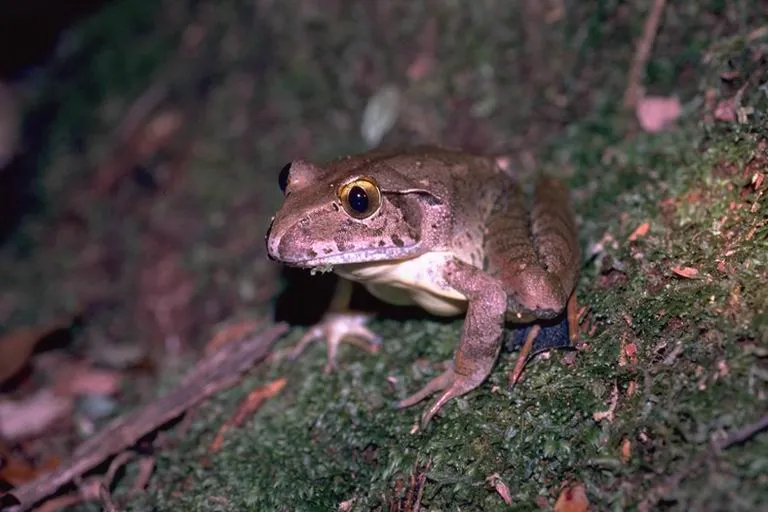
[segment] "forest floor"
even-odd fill
[[[584,260],[576,295],[582,308],[579,350],[534,357],[513,392],[505,384],[517,354],[504,351],[490,379],[475,391],[449,404],[425,431],[412,431],[423,406],[397,411],[389,406],[437,374],[456,346],[463,319],[445,320],[389,308],[370,325],[384,338],[378,355],[343,346],[337,373],[324,374],[325,349],[317,343],[296,361],[263,361],[234,386],[218,393],[140,443],[140,455],[106,485],[118,507],[130,510],[584,510],[583,496],[594,510],[757,510],[768,506],[768,434],[758,432],[768,410],[768,85],[768,34],[763,1],[671,3],[663,7],[657,32],[643,36],[650,2],[495,1],[457,2],[238,1],[196,2],[130,0],[113,3],[72,30],[51,62],[28,80],[25,164],[36,206],[0,247],[0,407],[54,390],[57,419],[23,435],[0,432],[0,483],[18,489],[53,466],[65,467],[74,447],[113,418],[152,402],[179,382],[212,342],[285,321],[293,326],[277,348],[293,344],[327,304],[333,277],[283,269],[266,258],[263,235],[281,200],[276,175],[293,158],[323,160],[376,145],[442,144],[506,158],[511,172],[526,184],[540,171],[561,177],[572,188]],[[256,388],[259,408],[243,422],[231,420],[240,404]],[[649,55],[631,72],[641,41],[648,42]],[[93,502],[71,506],[81,510],[99,510]],[[137,478],[146,492],[130,493]],[[84,499],[67,487],[72,504]]]

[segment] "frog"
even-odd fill
[[[378,149],[342,156],[320,165],[298,158],[281,169],[278,180],[284,196],[282,205],[272,218],[264,240],[269,259],[290,266],[336,273],[341,278],[327,314],[303,336],[295,348],[294,357],[315,340],[326,339],[328,356],[326,371],[334,371],[339,344],[348,341],[376,353],[382,339],[366,326],[372,315],[349,310],[352,283],[356,281],[381,301],[400,306],[417,306],[433,315],[448,317],[464,315],[464,322],[452,362],[418,391],[395,403],[396,408],[410,407],[430,397],[437,396],[421,415],[422,430],[447,403],[476,389],[489,377],[500,354],[505,325],[534,324],[562,316],[573,299],[580,266],[581,253],[568,189],[558,178],[540,175],[530,195],[493,157],[440,146],[415,146],[408,148]]]

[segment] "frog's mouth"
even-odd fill
[[[272,260],[296,267],[310,268],[404,259],[421,253],[421,240],[394,235],[382,235],[378,238],[346,236],[337,235],[325,236],[321,233],[298,225],[288,230],[274,229],[274,220],[265,236],[268,257]]]
[[[323,256],[317,256],[306,258],[297,258],[277,253],[268,252],[270,259],[294,267],[322,270],[329,270],[335,266],[357,265],[361,264],[388,261],[395,261],[404,259],[418,255],[418,245],[408,247],[402,247],[382,249],[369,249],[330,254]]]

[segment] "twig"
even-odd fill
[[[265,403],[267,399],[272,398],[284,388],[287,382],[286,378],[279,378],[268,384],[252,391],[241,403],[235,412],[225,423],[221,425],[208,450],[209,453],[214,453],[219,451],[223,445],[227,432],[232,429],[240,426]]]
[[[103,512],[123,512],[123,510],[119,508],[114,501],[111,495],[104,485],[100,485],[98,490],[100,499],[103,505]]]
[[[107,458],[132,446],[148,433],[155,430],[208,397],[235,384],[239,379],[241,374],[266,357],[274,343],[288,328],[286,324],[281,323],[252,338],[227,344],[211,357],[203,361],[171,391],[164,396],[132,413],[114,420],[98,433],[81,444],[75,451],[70,461],[49,474],[44,475],[10,492],[19,501],[19,505],[7,508],[5,512],[23,512],[28,510],[36,503],[55,492],[62,486],[95,467]]]
[[[139,459],[139,467],[138,474],[128,494],[132,495],[140,493],[148,484],[154,470],[156,461],[155,457],[146,456]]]
[[[730,447],[748,440],[763,430],[768,429],[768,413],[755,422],[737,430],[721,441],[713,444],[710,448],[700,453],[687,463],[677,472],[665,478],[662,483],[655,486],[647,493],[646,497],[638,506],[639,512],[647,512],[654,510],[661,498],[680,485],[680,482],[696,469],[701,468],[710,459],[719,455],[725,450]]]
[[[656,36],[662,13],[666,4],[666,0],[654,0],[654,3],[645,23],[642,38],[639,43],[628,74],[627,85],[624,97],[624,106],[631,109],[635,107],[639,99],[643,96],[642,92],[642,83],[643,71],[648,61],[653,44]]]
[[[539,324],[535,324],[530,329],[516,361],[515,367],[508,377],[508,389],[511,391],[519,380],[526,363],[527,363],[529,355],[534,343],[534,341],[541,331],[541,327]]]
[[[739,429],[732,433],[723,440],[715,444],[715,449],[721,451],[730,447],[748,440],[760,432],[764,430],[768,429],[768,413],[755,422]]]

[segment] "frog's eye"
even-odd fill
[[[288,183],[289,174],[291,167],[292,163],[290,162],[284,166],[281,170],[278,177],[278,182],[281,192],[285,193]]]
[[[381,194],[380,189],[376,181],[371,178],[363,177],[346,184],[340,188],[338,195],[347,214],[357,219],[365,219],[377,212],[381,205]]]

